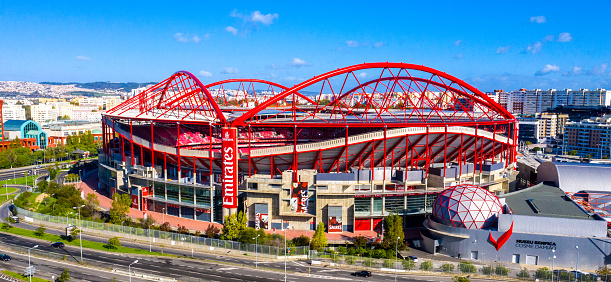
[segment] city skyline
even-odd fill
[[[364,2],[347,5],[320,2],[307,5],[292,6],[275,3],[235,3],[231,6],[212,3],[189,3],[182,7],[123,3],[96,3],[95,7],[80,3],[38,3],[6,5],[0,12],[0,20],[5,27],[0,52],[0,80],[78,82],[105,81],[128,82],[160,81],[176,71],[185,70],[193,72],[204,84],[225,79],[243,77],[264,79],[290,86],[335,68],[364,62],[391,61],[425,65],[451,74],[485,91],[496,89],[547,88],[611,88],[611,70],[607,68],[611,43],[603,12],[609,9],[609,3],[600,1],[577,5],[567,1],[554,4],[519,2],[511,6],[482,2],[468,6],[448,2],[432,5],[417,3],[394,3],[384,6],[372,6]]]

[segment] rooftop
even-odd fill
[[[594,219],[568,197],[560,188],[541,183],[534,186],[515,192],[499,196],[499,198],[507,204],[516,215],[534,216],[579,219]]]

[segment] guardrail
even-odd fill
[[[93,233],[97,233],[143,241],[150,241],[157,245],[161,243],[169,247],[176,246],[192,248],[198,250],[215,251],[215,247],[227,250],[235,250],[243,252],[250,252],[255,253],[255,248],[259,255],[278,257],[286,255],[289,256],[307,256],[309,250],[309,246],[287,248],[263,245],[259,244],[248,244],[232,241],[201,237],[187,234],[182,234],[157,230],[137,228],[107,223],[103,223],[81,220],[81,224],[78,224],[78,220],[74,218],[68,218],[64,216],[55,216],[33,212],[15,206],[19,216],[28,221],[25,217],[45,223],[57,225],[66,225],[70,224],[80,226],[84,232]]]

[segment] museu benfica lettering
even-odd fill
[[[223,190],[223,208],[237,208],[237,184],[238,186],[237,171],[237,132],[237,128],[222,128],[222,160],[223,172],[222,176]]]

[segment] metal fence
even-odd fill
[[[231,250],[237,250],[247,252],[255,252],[255,247],[257,252],[262,255],[279,256],[284,256],[285,254],[289,256],[307,256],[310,247],[306,246],[285,248],[258,244],[248,244],[232,241],[201,237],[187,234],[182,234],[157,230],[137,228],[126,226],[82,220],[78,225],[78,219],[61,216],[55,216],[33,212],[17,207],[16,206],[17,214],[37,220],[50,223],[81,226],[88,229],[97,230],[116,233],[115,236],[122,237],[126,235],[139,240],[148,241],[152,239],[167,240],[172,244],[188,243],[202,248],[209,247],[219,248]]]
[[[337,253],[323,253],[315,251],[310,251],[310,259],[328,263],[333,263],[346,267],[351,267],[356,269],[365,268],[379,269],[384,268],[388,270],[396,269],[402,272],[407,271],[421,271],[452,275],[476,275],[493,279],[514,278],[526,280],[551,281],[585,281],[587,282],[600,280],[603,281],[611,281],[611,277],[604,276],[600,277],[593,273],[580,272],[575,279],[575,272],[571,272],[564,270],[554,270],[544,267],[534,270],[523,269],[498,263],[486,264],[476,264],[469,262],[456,263],[425,260],[420,259],[417,263],[411,261],[400,259],[379,259],[356,256],[344,255]]]
[[[102,263],[98,261],[83,259],[82,263],[79,261],[81,260],[80,256],[71,254],[67,252],[64,254],[52,252],[47,251],[39,249],[30,249],[30,256],[51,259],[60,261],[64,261],[70,263],[78,263],[96,267],[108,269],[109,268],[115,268],[115,264],[110,264]],[[29,248],[8,243],[5,243],[1,245],[0,249],[19,253],[27,255]]]

